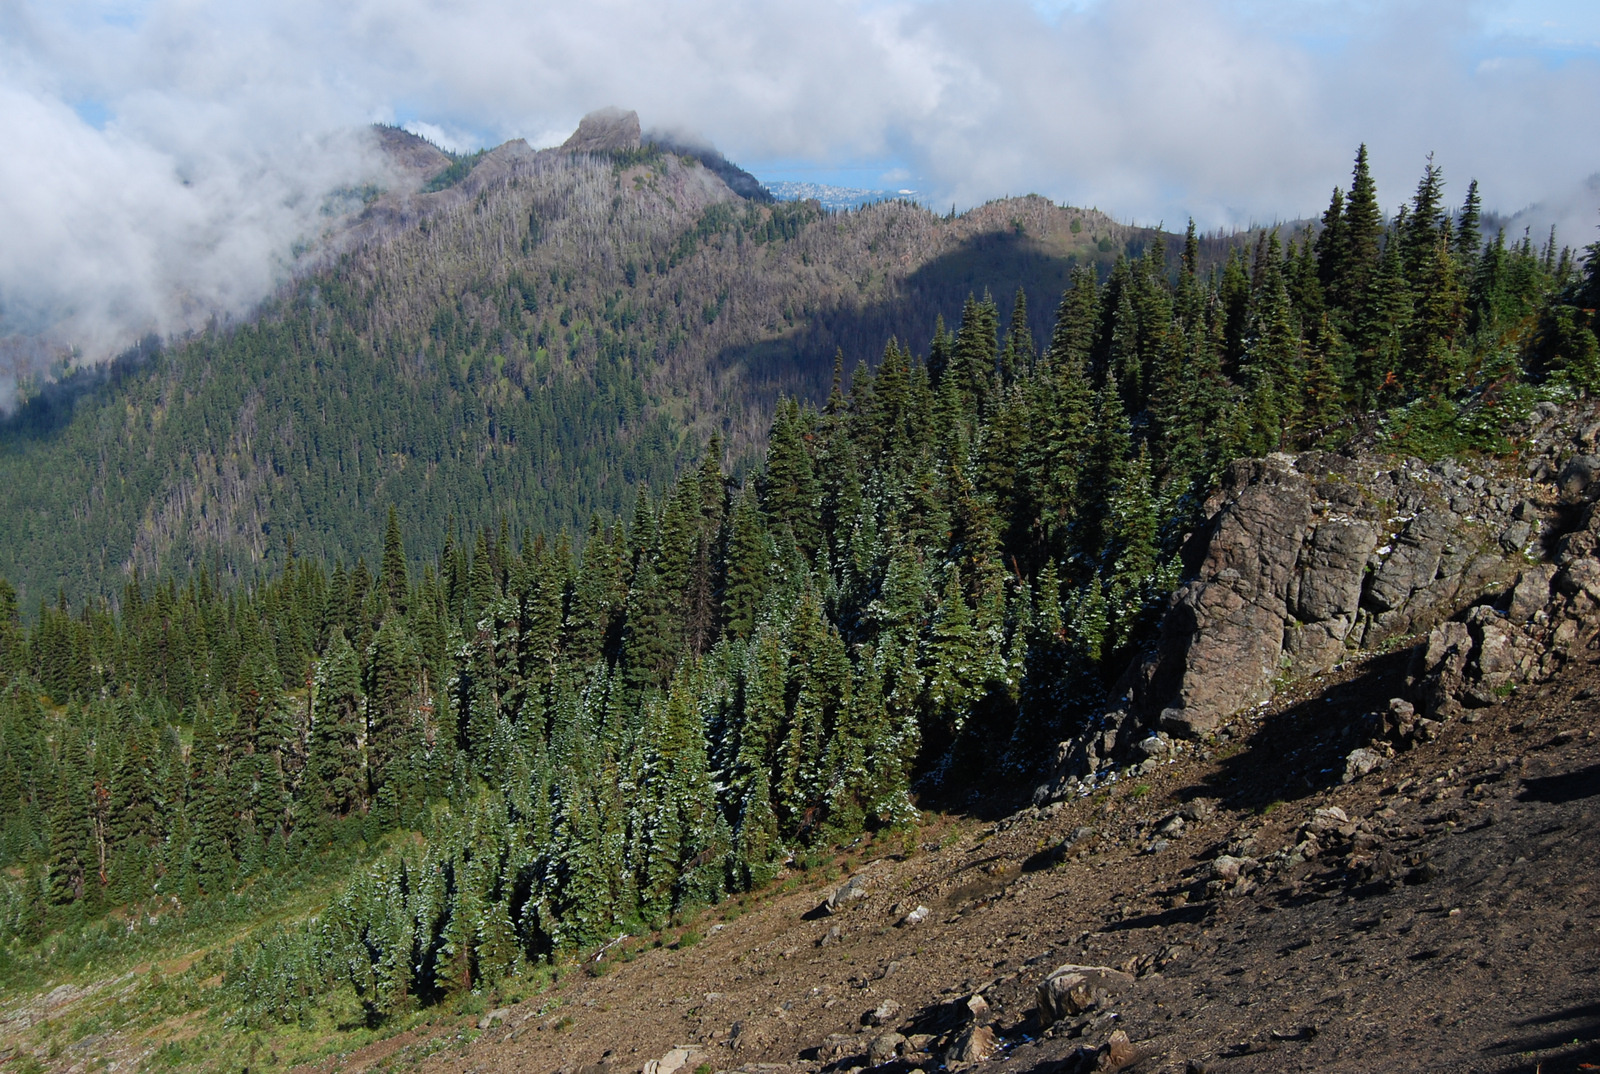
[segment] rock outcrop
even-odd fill
[[[1600,637],[1600,503],[1590,501],[1581,507],[1578,527],[1558,538],[1554,562],[1538,563],[1521,571],[1513,585],[1495,602],[1470,608],[1463,617],[1436,626],[1414,656],[1411,678],[1413,692],[1426,715],[1437,720],[1458,717],[1465,710],[1495,704],[1523,685],[1546,681],[1578,653],[1593,646]],[[1584,496],[1600,494],[1600,487],[1583,492]]]
[[[1174,593],[1155,651],[1135,668],[1130,685],[1130,714],[1141,728],[1157,724],[1173,734],[1204,734],[1230,714],[1269,697],[1275,680],[1327,670],[1355,649],[1371,649],[1447,618],[1488,591],[1504,586],[1529,565],[1540,517],[1538,487],[1521,476],[1474,473],[1449,460],[1430,466],[1319,454],[1242,461],[1229,468],[1204,529],[1191,540],[1189,579]]]
[[[1375,649],[1430,630],[1414,674],[1419,700],[1430,717],[1451,705],[1487,704],[1529,678],[1550,674],[1565,650],[1588,639],[1580,623],[1600,618],[1600,470],[1600,422],[1574,436],[1574,417],[1545,407],[1522,432],[1530,450],[1524,465],[1488,462],[1468,467],[1449,459],[1433,464],[1371,455],[1279,454],[1232,464],[1184,550],[1184,581],[1172,595],[1156,641],[1121,676],[1111,705],[1084,734],[1058,747],[1058,770],[1035,794],[1042,801],[1066,794],[1079,778],[1120,762],[1160,763],[1141,746],[1155,731],[1172,738],[1205,737],[1235,713],[1267,699],[1282,682],[1331,669],[1354,651]]]
[[[640,148],[642,135],[640,121],[636,112],[612,108],[605,108],[589,113],[583,117],[577,130],[559,147],[561,151],[579,153],[596,153],[635,150]]]

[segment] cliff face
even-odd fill
[[[608,107],[590,113],[582,117],[579,128],[559,147],[563,152],[588,153],[635,150],[641,146],[641,129],[637,112]]]
[[[1140,723],[1178,734],[1207,733],[1225,716],[1267,698],[1280,672],[1294,678],[1330,668],[1354,649],[1371,649],[1434,624],[1493,588],[1505,586],[1528,563],[1541,513],[1539,488],[1527,478],[1471,472],[1451,460],[1434,465],[1314,454],[1243,461],[1232,466],[1209,512],[1209,524],[1193,540],[1191,579],[1174,594],[1155,653],[1135,671],[1130,710]]]
[[[1206,509],[1206,521],[1184,547],[1185,581],[1172,595],[1157,641],[1123,674],[1107,712],[1080,738],[1060,744],[1058,771],[1036,794],[1041,801],[1068,794],[1082,778],[1128,760],[1134,745],[1151,735],[1204,738],[1231,715],[1267,700],[1281,683],[1329,670],[1358,651],[1383,649],[1413,635],[1419,637],[1410,681],[1421,719],[1440,719],[1502,699],[1521,684],[1544,680],[1600,630],[1600,457],[1595,453],[1600,430],[1592,408],[1581,413],[1545,405],[1517,432],[1525,450],[1518,462],[1432,463],[1372,455],[1278,455],[1233,463]]]

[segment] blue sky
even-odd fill
[[[1530,59],[1548,68],[1560,68],[1573,62],[1600,62],[1600,3],[1593,0],[1506,0],[1502,2],[1461,4],[1473,11],[1472,29],[1459,43],[1458,62],[1465,68],[1502,62],[1509,58]],[[1351,45],[1350,10],[1397,5],[1329,3],[1324,0],[1265,0],[1234,5],[1274,35],[1289,41],[1312,54],[1337,57]],[[871,158],[815,159],[786,158],[754,159],[747,164],[762,179],[786,179],[868,189],[922,188],[927,182],[914,159],[889,152]],[[1058,27],[1066,17],[1093,15],[1112,0],[1035,0],[1029,5],[1044,23]]]

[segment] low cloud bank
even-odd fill
[[[974,0],[815,3],[607,0],[585,5],[529,5],[516,0],[366,0],[334,6],[289,0],[270,6],[161,0],[55,5],[19,0],[0,17],[0,399],[56,361],[100,361],[150,332],[167,336],[248,311],[291,272],[296,253],[350,205],[346,193],[385,178],[364,126],[394,121],[457,150],[524,136],[538,146],[558,143],[586,111],[609,103],[637,109],[648,128],[701,131],[734,161],[879,159],[904,169],[932,204],[965,204],[1030,191],[1144,222],[1224,227],[1316,214],[1348,172],[1356,143],[1368,142],[1386,207],[1407,198],[1430,150],[1444,167],[1453,201],[1478,177],[1488,204],[1542,234],[1555,222],[1564,241],[1583,246],[1600,236],[1600,143],[1588,136],[1600,90],[1600,42],[1566,41],[1559,53],[1509,31],[1502,4],[1423,0],[1381,5],[1355,0],[1265,6],[1248,0],[1098,0],[1066,7]]]

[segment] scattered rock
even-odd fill
[[[965,1005],[973,1022],[984,1023],[989,1017],[992,1011],[988,1002],[981,994],[974,994],[968,998]]]
[[[1130,974],[1105,966],[1090,966],[1067,964],[1057,968],[1038,985],[1036,993],[1040,1026],[1048,1026],[1061,1019],[1082,1013],[1095,1007],[1103,997],[1133,983],[1134,979]]]
[[[653,1060],[644,1064],[643,1074],[674,1074],[686,1068],[692,1069],[691,1062],[701,1058],[702,1054],[699,1049],[691,1045],[680,1045],[670,1050],[658,1060]]]
[[[863,1038],[847,1034],[835,1033],[829,1035],[817,1050],[817,1058],[826,1063],[834,1062],[842,1058],[860,1056],[863,1050]]]
[[[864,1013],[861,1018],[862,1025],[880,1027],[892,1024],[899,1013],[900,1005],[892,1000],[887,1000],[875,1009]]]
[[[478,1030],[487,1030],[497,1023],[507,1021],[512,1013],[510,1008],[497,1008],[486,1013],[478,1019],[477,1026]]]
[[[1600,457],[1592,455],[1579,455],[1570,460],[1561,470],[1556,481],[1557,488],[1563,499],[1571,503],[1595,499],[1594,493],[1600,478]]]
[[[1148,759],[1155,759],[1166,755],[1170,748],[1168,741],[1157,734],[1153,734],[1137,742],[1134,747],[1135,752]]]
[[[1540,564],[1521,573],[1511,591],[1507,610],[1508,618],[1515,623],[1527,623],[1549,603],[1551,595],[1551,583],[1556,571],[1555,564]]]
[[[890,1062],[897,1057],[900,1046],[906,1043],[906,1038],[898,1032],[887,1032],[873,1038],[869,1045],[867,1053],[870,1065],[875,1066]]]
[[[1118,1071],[1131,1066],[1139,1061],[1142,1057],[1140,1050],[1132,1044],[1125,1031],[1119,1029],[1111,1033],[1101,1053],[1101,1057],[1097,1069],[1101,1071]]]
[[[904,916],[897,924],[901,926],[916,926],[926,921],[931,914],[931,910],[925,906],[919,905]]]
[[[975,1063],[990,1059],[1000,1051],[1000,1043],[992,1028],[986,1025],[973,1025],[960,1034],[945,1055],[945,1063]]]
[[[858,873],[832,892],[824,903],[822,908],[829,914],[839,913],[868,896],[870,888],[866,875]]]
[[[1224,853],[1206,864],[1202,872],[1203,879],[1232,883],[1257,868],[1258,864],[1254,859],[1238,857]]]
[[[1385,765],[1386,759],[1372,750],[1363,747],[1354,750],[1347,756],[1342,781],[1347,784]]]
[[[1319,833],[1336,830],[1349,824],[1349,818],[1343,809],[1337,806],[1315,808],[1312,819],[1305,825],[1305,830],[1312,833]]]
[[[1196,798],[1182,806],[1178,815],[1191,822],[1202,822],[1211,818],[1215,812],[1215,803],[1210,798]]]

